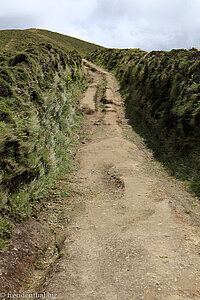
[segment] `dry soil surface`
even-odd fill
[[[62,249],[63,257],[57,260],[52,269],[46,277],[42,290],[57,294],[57,299],[70,300],[162,300],[173,300],[200,299],[200,242],[198,222],[199,206],[191,196],[183,189],[181,184],[170,178],[154,160],[150,152],[145,149],[141,141],[132,130],[124,116],[123,102],[119,92],[119,86],[114,76],[100,68],[95,66],[97,72],[92,72],[87,64],[86,71],[93,79],[81,102],[81,107],[86,110],[87,124],[89,135],[78,152],[76,158],[79,163],[79,169],[76,175],[76,184],[82,191],[82,200],[84,204],[84,209],[76,215],[68,229],[68,236]]]

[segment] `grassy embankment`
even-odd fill
[[[58,174],[65,172],[69,166],[70,154],[66,151],[75,140],[74,133],[80,125],[81,116],[77,109],[77,95],[85,88],[84,73],[83,75],[81,56],[101,47],[49,31],[31,29],[33,30],[16,30],[0,31],[0,248],[5,247],[6,242],[16,224],[25,220],[31,216],[36,215],[41,201],[48,197],[49,188]],[[74,50],[80,50],[80,54]]]
[[[147,144],[154,152],[155,157],[159,159],[170,171],[173,176],[185,181],[189,185],[191,190],[200,196],[200,51],[194,48],[189,50],[156,51],[148,53],[139,49],[134,49],[122,50],[112,49],[101,51],[95,51],[87,57],[92,61],[102,65],[109,70],[115,73],[121,85],[121,90],[125,100],[126,112],[134,129],[143,136]]]

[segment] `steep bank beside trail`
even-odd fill
[[[87,83],[81,61],[83,56],[96,49],[103,49],[103,47],[61,34],[54,32],[32,28],[27,30],[0,30],[0,280],[0,291],[13,291],[17,289],[24,283],[24,279],[34,270],[40,271],[48,269],[49,261],[55,259],[60,253],[60,248],[66,233],[63,229],[68,222],[76,209],[70,197],[74,192],[69,190],[71,172],[75,167],[74,157],[76,148],[84,136],[82,113],[78,107],[80,94],[86,89]],[[48,262],[41,265],[40,261],[44,256],[48,256]]]
[[[80,55],[75,51],[64,52],[47,43],[37,44],[33,43],[22,51],[6,50],[0,54],[0,248],[4,248],[16,223],[27,220],[31,216],[37,216],[37,209],[39,202],[48,197],[48,185],[52,179],[66,168],[66,163],[70,155],[66,151],[73,140],[72,134],[76,129],[80,119],[80,114],[76,111],[77,105],[76,95],[84,88],[84,77]]]
[[[125,50],[109,49],[101,51],[94,51],[89,57],[90,60],[99,64],[110,70],[114,71],[121,85],[121,91],[125,100],[126,112],[134,129],[144,137],[148,145],[154,152],[155,156],[161,160],[171,171],[171,174],[189,183],[191,189],[198,195],[200,194],[200,132],[200,51],[194,48],[190,50],[155,51],[148,53],[139,49]]]

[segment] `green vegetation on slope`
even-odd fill
[[[0,57],[0,248],[4,247],[16,223],[21,222],[32,216],[36,216],[42,199],[48,198],[47,192],[56,177],[68,168],[71,154],[67,151],[72,143],[76,142],[73,134],[80,126],[82,117],[77,109],[77,96],[85,87],[85,79],[82,67],[82,59],[77,50],[83,55],[90,51],[101,47],[55,33],[43,30],[9,30],[0,32],[0,44],[1,48]]]
[[[180,179],[188,181],[193,191],[200,196],[200,52],[195,48],[188,50],[156,51],[148,53],[139,49],[125,50],[109,49],[102,51],[95,51],[87,58],[104,66],[109,70],[113,70],[120,82],[125,101],[127,114],[135,130],[136,130],[145,137],[148,146],[152,148],[156,157],[160,159],[171,171],[172,175],[176,175]]]
[[[26,49],[30,44],[49,43],[58,48],[64,51],[70,51],[74,50],[79,52],[79,55],[84,56],[88,54],[92,51],[100,49],[103,49],[103,47],[87,42],[69,36],[46,30],[40,29],[30,29],[26,30],[0,30],[0,51],[9,50],[19,50],[21,51]]]

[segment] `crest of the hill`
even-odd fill
[[[74,50],[78,51],[81,56],[86,56],[89,52],[100,49],[99,50],[103,49],[103,47],[75,38],[69,36],[46,30],[40,29],[30,29],[26,30],[0,30],[0,51],[8,50],[22,50],[26,49],[29,44],[50,43],[55,47],[59,48],[64,51],[70,51]]]

